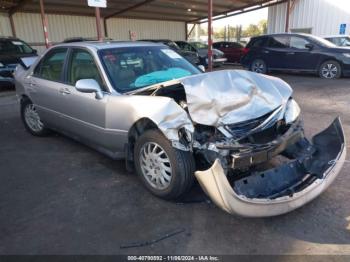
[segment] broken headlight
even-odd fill
[[[290,99],[287,104],[286,111],[284,117],[286,124],[289,124],[295,121],[299,116],[301,111],[299,106],[295,100],[294,99]]]

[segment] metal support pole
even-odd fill
[[[9,16],[10,24],[13,38],[14,37],[16,37],[16,32],[14,23],[13,16],[11,13]]]
[[[288,33],[289,31],[289,27],[290,11],[290,5],[291,7],[290,2],[290,0],[288,0],[287,3],[286,17],[285,32]]]
[[[213,2],[212,0],[208,0],[208,71],[212,71],[213,66],[212,65],[213,56],[212,47],[212,24],[213,6]]]
[[[108,38],[108,32],[107,23],[107,19],[105,18],[103,18],[104,28],[104,37],[107,38]]]
[[[190,30],[187,34],[186,41],[187,41],[190,36],[195,28],[196,24],[193,24],[193,25]]]
[[[47,47],[48,49],[51,45],[49,41],[48,32],[48,25],[47,18],[45,14],[44,7],[44,1],[42,0],[40,0],[40,5],[41,17],[43,29],[44,36],[46,49]]]
[[[96,23],[97,35],[98,41],[102,41],[103,40],[101,28],[101,23],[100,8],[96,7],[95,8]]]

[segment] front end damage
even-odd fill
[[[279,215],[293,210],[312,200],[324,191],[332,182],[339,172],[345,159],[346,151],[344,135],[339,117],[324,131],[312,138],[311,144],[304,136],[303,124],[300,119],[300,108],[292,97],[292,90],[288,84],[277,78],[239,70],[224,70],[188,77],[143,90],[144,95],[171,97],[186,113],[189,121],[184,121],[185,116],[174,118],[176,124],[170,121],[156,122],[175,148],[192,152],[196,161],[197,170],[195,175],[204,191],[216,205],[229,213],[249,217],[261,217]],[[171,116],[175,115],[174,110]]]
[[[289,161],[285,162],[278,166],[264,170],[255,170],[250,169],[250,174],[242,177],[238,176],[236,178],[232,167],[222,163],[218,158],[208,170],[195,172],[195,175],[201,186],[206,193],[217,206],[229,213],[249,217],[262,217],[280,215],[291,211],[305,204],[313,199],[323,192],[333,181],[341,169],[346,156],[346,149],[344,135],[340,120],[337,118],[328,128],[314,137],[311,144],[304,138],[289,143],[290,139],[275,143],[276,145],[261,151],[249,153],[249,158],[252,165],[256,161],[255,157],[272,158],[278,150],[282,150],[280,153],[288,157]],[[235,158],[233,156],[232,163],[236,162],[239,157]]]

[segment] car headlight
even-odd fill
[[[286,122],[286,124],[289,124],[293,122],[299,117],[300,113],[300,108],[296,101],[294,99],[290,99],[287,104],[286,110],[284,118]]]
[[[0,62],[0,67],[4,67],[4,64]]]
[[[344,56],[348,58],[350,58],[350,53],[343,53]]]

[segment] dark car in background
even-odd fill
[[[333,36],[327,36],[323,38],[329,41],[338,46],[343,47],[350,47],[350,37],[346,35],[337,35]]]
[[[205,66],[209,65],[208,64],[208,45],[200,42],[192,42],[180,41],[176,41],[176,43],[182,50],[196,52],[198,55],[200,59],[200,63]],[[226,63],[227,59],[222,51],[219,50],[214,48],[213,51],[213,65],[216,66],[221,66],[225,61]]]
[[[199,65],[201,64],[200,61],[198,54],[195,52],[183,50],[173,41],[168,39],[145,39],[141,40],[138,41],[141,41],[158,43],[162,43],[166,45],[178,53],[191,63],[195,65]]]
[[[332,43],[322,38],[307,34],[274,34],[272,35],[265,35],[252,38],[246,47],[246,54],[242,57],[241,62],[244,67],[258,73],[266,73],[270,71],[291,71],[316,73],[322,78],[332,79],[350,75],[350,49],[338,47]]]
[[[37,57],[37,51],[31,48],[28,44],[21,40],[17,38],[9,37],[0,37],[0,86],[12,86],[14,82],[13,73],[18,64],[25,66],[25,60],[31,59]]]
[[[240,62],[241,59],[244,53],[245,48],[242,44],[237,42],[232,42],[222,41],[220,42],[216,42],[213,44],[213,48],[217,49],[223,52],[228,62],[235,63]]]

